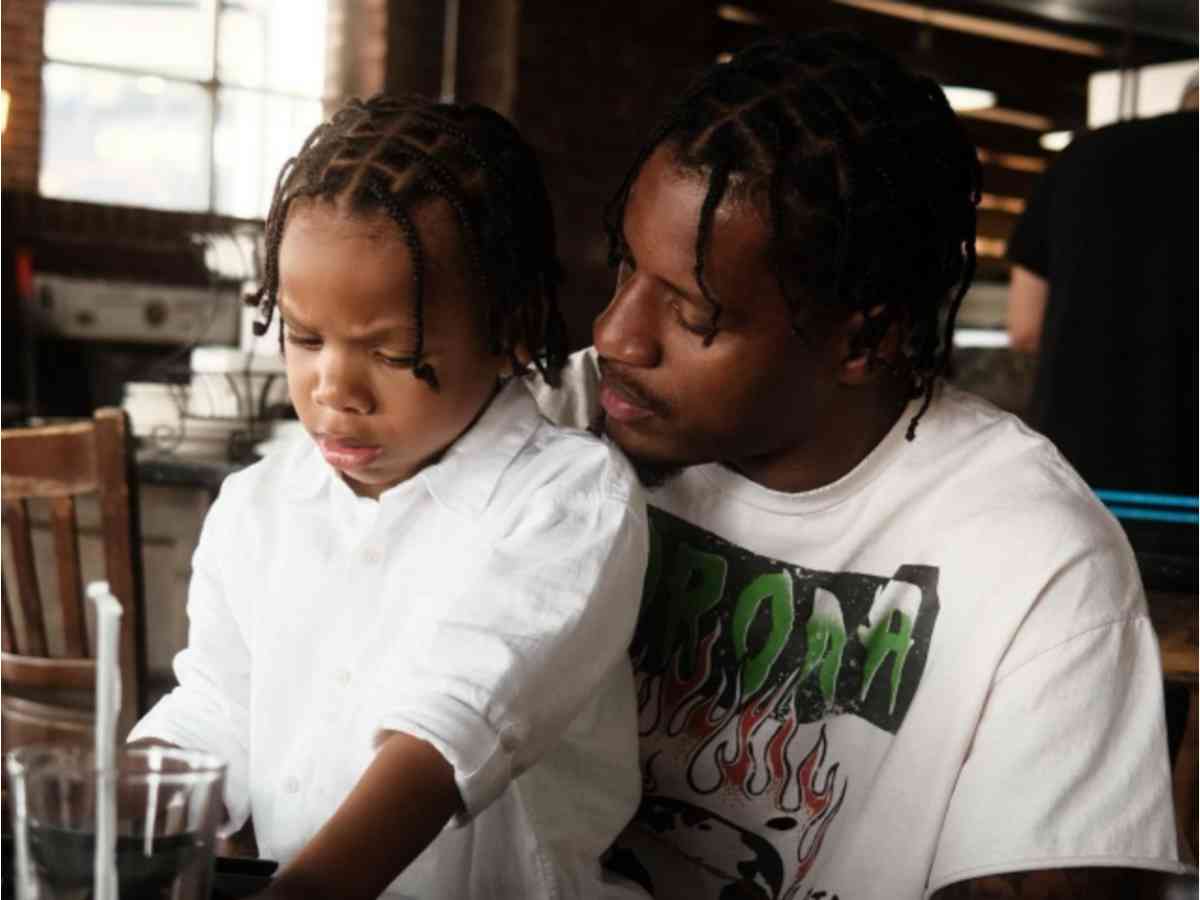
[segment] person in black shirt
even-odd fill
[[[1108,126],[1077,139],[1049,169],[1034,194],[1008,245],[1013,267],[1008,328],[1013,349],[1038,353],[1038,368],[1029,418],[1033,426],[1047,435],[1094,489],[1192,495],[1197,494],[1197,117],[1193,86],[1181,112]]]

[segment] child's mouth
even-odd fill
[[[315,441],[328,464],[338,470],[357,469],[369,465],[382,454],[382,447],[364,444],[346,439],[327,436],[318,436]]]

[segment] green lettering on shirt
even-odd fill
[[[826,704],[832,704],[848,638],[840,603],[834,593],[819,587],[814,590],[813,611],[806,626],[806,651],[800,674],[800,681],[806,679],[820,665],[818,682],[822,696]]]
[[[791,577],[785,572],[762,574],[753,580],[743,589],[738,597],[733,617],[733,636],[736,658],[742,663],[741,676],[744,696],[751,696],[761,687],[791,635],[795,615]],[[770,629],[766,642],[756,653],[748,655],[749,630],[765,600],[769,600]]]

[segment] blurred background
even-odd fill
[[[1000,0],[931,4],[893,0],[752,0],[739,4],[658,0],[617,4],[493,0],[3,0],[3,257],[5,421],[88,414],[97,405],[120,402],[128,381],[185,381],[192,345],[246,346],[245,317],[237,298],[253,282],[255,241],[278,167],[311,127],[344,98],[386,90],[484,102],[512,117],[541,154],[558,217],[562,257],[570,276],[563,295],[573,346],[582,346],[611,289],[599,213],[667,99],[683,88],[696,69],[772,31],[853,28],[944,85],[979,149],[984,168],[978,283],[965,306],[956,378],[1018,412],[1028,396],[1029,362],[1007,352],[1003,327],[1007,280],[1006,243],[1039,175],[1074,136],[1117,119],[1154,115],[1174,108],[1184,84],[1197,68],[1197,4],[1191,0]]]

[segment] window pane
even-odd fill
[[[219,21],[218,80],[227,83],[319,98],[324,91],[326,0],[242,0],[237,3],[224,4]]]
[[[210,119],[210,96],[198,86],[170,82],[154,76],[127,76],[50,62],[43,67],[43,129],[39,191],[46,196],[87,201],[180,210],[204,210],[208,208],[207,130]]]
[[[243,90],[227,89],[219,92],[215,140],[216,212],[247,218],[265,217],[278,172],[285,160],[297,152],[305,137],[322,120],[321,102],[276,97]]]
[[[84,2],[79,0],[49,0],[46,10],[44,37],[45,53],[48,59],[116,66],[190,78],[208,79],[212,74],[211,0],[161,0],[157,3],[131,2]]]

